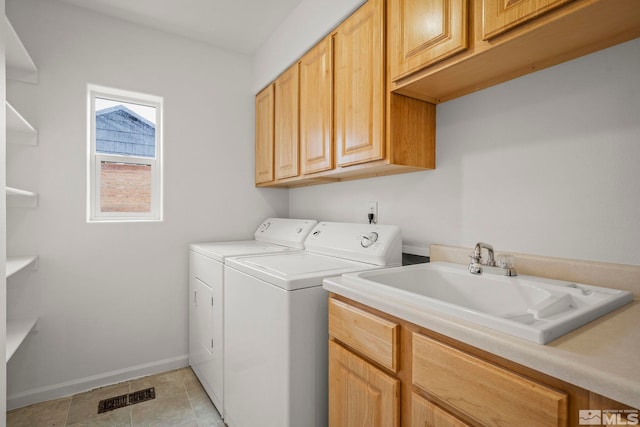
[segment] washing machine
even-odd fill
[[[327,304],[328,294],[322,287],[323,279],[345,273],[401,265],[402,251],[400,227],[387,225],[320,222],[305,240],[305,250],[301,252],[232,257],[225,262],[224,329],[225,421],[229,427],[326,427],[328,420],[328,372],[327,349],[328,335]]]
[[[227,257],[236,255],[275,253],[283,253],[303,250],[304,241],[318,221],[297,219],[269,218],[260,224],[254,235],[254,240],[232,241],[191,244],[189,254],[189,363],[220,414],[224,417],[224,331],[223,327],[224,315],[224,292],[225,282],[223,265]]]

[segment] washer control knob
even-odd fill
[[[371,246],[377,241],[379,236],[377,232],[372,232],[364,234],[363,233],[361,240],[361,246],[365,248],[367,248]]]
[[[259,230],[261,233],[266,231],[271,225],[271,223],[267,221],[267,222],[262,223],[259,229]]]

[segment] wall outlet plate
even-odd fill
[[[378,203],[376,202],[369,202],[366,204],[367,210],[366,214],[367,222],[369,222],[369,214],[373,214],[373,218],[372,223],[378,223]]]

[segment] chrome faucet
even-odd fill
[[[516,276],[517,274],[513,265],[513,256],[500,256],[500,265],[496,266],[493,247],[490,244],[479,242],[475,246],[474,253],[469,256],[471,260],[468,267],[470,273],[475,274],[480,274],[484,273],[497,274],[508,276]],[[488,260],[483,264],[482,253],[482,249],[486,249]]]

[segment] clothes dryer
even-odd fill
[[[223,326],[224,316],[224,292],[225,282],[223,265],[227,257],[250,254],[281,253],[303,250],[304,241],[317,222],[313,220],[296,219],[270,218],[262,222],[254,234],[254,240],[232,241],[191,244],[189,254],[189,305],[189,363],[205,390],[220,413],[224,418],[224,330]]]

